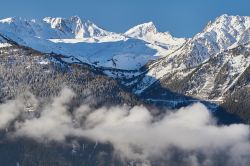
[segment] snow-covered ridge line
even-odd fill
[[[47,39],[74,38],[82,38],[93,37],[106,36],[112,34],[112,33],[102,29],[97,26],[93,23],[89,21],[84,21],[79,18],[80,17],[74,16],[70,18],[64,18],[56,17],[58,18],[47,17],[43,19],[27,19],[19,17],[13,17],[0,20],[0,23],[6,25],[0,29],[8,27],[11,28],[12,31],[20,33],[22,35],[35,36],[41,38]]]

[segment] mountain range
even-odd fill
[[[249,91],[249,75],[245,73],[249,70],[250,62],[249,54],[250,44],[250,16],[230,16],[225,14],[208,23],[202,32],[195,35],[191,38],[178,38],[174,37],[168,32],[159,32],[153,22],[144,23],[133,27],[124,33],[120,33],[110,32],[99,27],[92,22],[83,20],[76,16],[69,18],[57,18],[47,17],[43,19],[29,19],[15,17],[0,20],[1,47],[9,47],[11,41],[18,45],[30,48],[45,54],[53,54],[60,55],[60,61],[71,64],[88,65],[99,70],[109,77],[115,79],[137,96],[146,100],[155,101],[162,101],[167,102],[180,100],[170,96],[169,91],[178,94],[194,98],[198,100],[208,101],[220,105],[227,105],[228,99],[233,100],[236,106],[239,101],[244,102],[239,105],[245,105],[248,101],[249,96],[240,99],[233,95],[240,89],[245,88]],[[237,112],[237,107],[233,109],[226,107],[232,112]],[[242,86],[241,80],[246,80]]]

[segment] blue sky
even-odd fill
[[[236,15],[246,15],[250,16],[250,0],[1,0],[1,6],[0,17],[3,18],[13,16],[18,16],[30,18],[41,18],[47,16],[52,16],[69,17],[74,15],[78,15],[84,19],[89,19],[101,27],[114,32],[123,32],[133,26],[144,22],[153,21],[160,31],[168,31],[178,37],[190,37],[202,30],[209,20],[213,20],[217,17],[223,14]]]

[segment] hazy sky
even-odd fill
[[[230,15],[250,15],[250,0],[1,0],[1,13],[0,17],[3,18],[13,16],[18,16],[30,18],[41,18],[47,16],[52,16],[69,17],[75,15],[77,15],[85,19],[91,20],[101,27],[108,30],[116,32],[124,32],[129,28],[140,23],[151,21],[153,21],[160,31],[168,31],[178,37],[190,37],[202,30],[209,20],[213,20],[219,16],[226,13]]]

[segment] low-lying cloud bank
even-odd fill
[[[170,157],[173,161],[173,153],[177,151],[180,152],[177,156],[176,162],[181,162],[187,165],[220,165],[221,162],[227,165],[247,165],[250,161],[249,129],[247,125],[241,124],[236,124],[225,126],[216,124],[216,120],[212,116],[208,109],[203,105],[199,103],[171,112],[170,111],[161,117],[154,117],[145,107],[139,106],[131,108],[124,107],[102,108],[95,110],[91,110],[87,105],[83,105],[72,112],[68,111],[68,105],[75,95],[71,90],[66,88],[62,90],[61,94],[43,107],[38,116],[30,118],[22,119],[27,102],[23,99],[19,99],[5,103],[0,106],[0,129],[8,128],[9,125],[13,125],[14,129],[8,134],[12,137],[28,137],[40,141],[54,141],[63,142],[69,136],[86,138],[103,143],[112,143],[115,149],[116,153],[127,159],[134,160],[139,160],[149,165],[151,161],[158,162],[162,160],[166,163],[171,164]],[[29,104],[35,109],[39,102],[34,97],[30,97]]]

